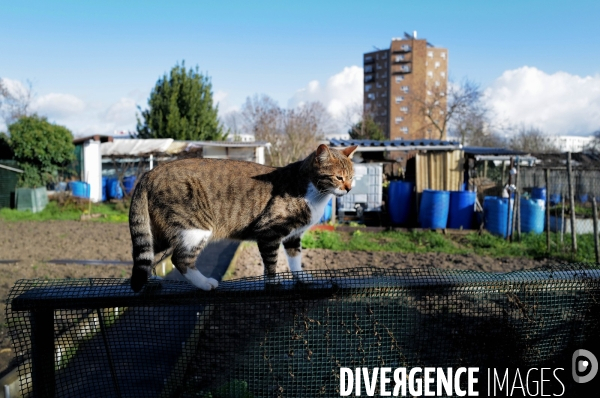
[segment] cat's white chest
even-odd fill
[[[306,194],[304,198],[310,210],[311,214],[311,218],[309,224],[292,231],[290,236],[295,236],[303,234],[309,228],[313,225],[317,224],[323,216],[325,208],[331,198],[332,194],[324,194],[320,193],[312,183],[309,183],[308,189]]]

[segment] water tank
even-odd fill
[[[489,196],[484,198],[484,202],[483,206],[484,212],[484,220],[485,228],[491,233],[505,237],[507,236],[507,213],[509,209],[508,198],[502,198]],[[512,205],[514,201],[511,198],[510,217],[509,223],[512,223]]]
[[[540,199],[544,201],[546,201],[547,193],[546,188],[534,187],[533,189],[532,187],[531,198],[534,199]]]
[[[532,232],[538,234],[543,233],[545,220],[544,215],[544,203],[541,199],[535,200],[522,198],[520,202],[521,232],[525,233]]]
[[[73,182],[69,182],[69,187],[72,192],[73,197],[84,198],[89,198],[90,196],[90,184],[87,183],[82,181],[71,181]]]
[[[135,176],[128,176],[123,179],[123,184],[125,189],[125,193],[129,195],[131,193],[132,193],[135,186],[137,177]]]
[[[415,183],[406,181],[391,181],[388,190],[388,210],[392,224],[397,225],[405,225],[408,223],[410,216],[414,210],[414,203],[413,194]]]
[[[450,198],[448,222],[448,228],[461,229],[471,229],[472,227],[474,211],[474,207],[476,198],[476,192],[466,191],[454,191],[450,193]]]
[[[106,177],[102,177],[102,199],[101,199],[103,202],[107,200],[107,186],[108,178]]]
[[[450,191],[424,190],[422,194],[419,212],[419,221],[422,228],[441,229],[446,228],[448,219]]]
[[[321,219],[320,218],[320,223],[325,223],[331,220],[332,214],[332,202],[333,198],[329,200],[324,210],[324,213]]]
[[[106,190],[107,188],[107,197],[110,199],[119,199],[123,198],[123,191],[119,182],[117,178],[108,178],[107,183]]]

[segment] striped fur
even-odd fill
[[[304,160],[279,168],[275,168],[248,162],[216,159],[187,159],[164,163],[142,176],[135,189],[130,210],[130,230],[132,239],[134,264],[132,272],[131,284],[133,291],[139,291],[147,281],[158,258],[172,253],[172,260],[176,268],[193,284],[202,289],[209,290],[217,286],[217,282],[200,274],[195,267],[195,260],[209,240],[225,239],[252,240],[257,242],[267,277],[274,277],[279,245],[283,243],[294,272],[299,272],[301,250],[300,241],[301,235],[322,216],[324,206],[332,195],[340,196],[348,192],[352,186],[353,168],[350,159],[357,147],[352,147],[339,151],[321,145]]]

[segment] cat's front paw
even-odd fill
[[[294,271],[293,274],[295,280],[300,283],[304,283],[308,284],[313,283],[315,282],[315,278],[309,273],[305,271],[299,270],[301,271]]]
[[[206,290],[212,290],[217,288],[219,283],[218,281],[213,278],[207,278],[206,283],[211,287],[208,289],[203,289]]]
[[[268,276],[268,274],[265,278],[265,289],[279,288],[282,284],[284,279],[279,275]]]

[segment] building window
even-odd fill
[[[376,98],[376,94],[374,93],[370,93],[366,96],[370,99],[373,100]]]
[[[404,100],[404,97],[402,96],[396,96],[395,99],[396,104],[398,104]]]
[[[407,52],[411,50],[410,46],[405,44],[401,46],[401,50],[403,51],[407,51]]]
[[[428,55],[429,58],[433,58],[433,51],[428,51],[427,55]]]
[[[404,106],[405,107],[401,107],[400,110],[405,113],[408,113],[408,107]]]
[[[382,98],[383,97],[387,97],[387,91],[385,91],[381,93]]]
[[[403,59],[405,59],[403,55],[396,55],[395,58],[395,62],[400,62],[405,60]]]
[[[395,77],[396,83],[399,83],[404,80],[404,76],[400,75],[398,75]]]
[[[445,78],[446,74],[443,70],[442,72],[440,72],[441,77],[444,78]]]
[[[377,82],[376,84],[376,88],[381,88],[382,87],[380,82]]]
[[[440,82],[439,81],[435,81],[435,86],[438,87],[440,86]]]
[[[438,61],[436,61],[434,65],[435,68],[439,68],[440,66],[440,62]]]
[[[429,90],[427,90],[427,95],[432,95],[432,92]]]
[[[408,93],[409,91],[409,87],[407,86],[402,86],[401,89],[404,93]]]
[[[367,92],[371,90],[372,89],[372,85],[371,84],[367,84],[366,86],[365,84],[365,91],[367,91]]]
[[[445,59],[446,57],[446,53],[445,52],[441,52],[440,54],[441,58]]]
[[[409,65],[404,65],[401,67],[401,71],[406,72],[410,72],[410,68]]]
[[[382,55],[382,59],[387,59],[387,53],[383,53]]]
[[[371,56],[367,56],[366,58],[365,56],[364,62],[366,63],[371,62],[373,61],[373,57]]]
[[[373,80],[373,75],[366,75],[364,79],[366,81],[364,82],[369,82]]]
[[[372,65],[367,65],[366,67],[365,65],[364,72],[366,73],[370,73],[374,70],[373,69]]]
[[[432,71],[428,71],[427,74],[428,77],[433,77],[433,72]]]
[[[386,116],[387,114],[387,110],[385,109],[383,110],[382,110],[381,114],[382,116]]]
[[[370,110],[371,108],[371,104],[367,103],[366,105],[365,103],[365,110]]]
[[[405,119],[402,118],[404,117],[399,116],[395,117],[395,124],[399,124],[400,123]]]
[[[400,130],[402,132],[405,134],[408,134],[408,127],[401,127]]]

